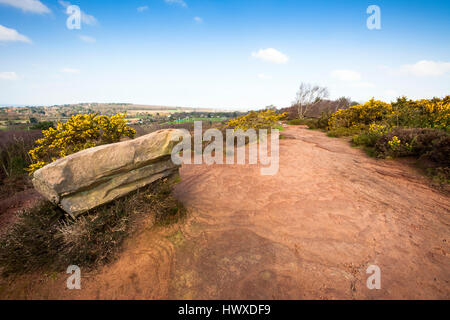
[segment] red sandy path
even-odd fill
[[[276,176],[260,176],[258,167],[246,166],[188,166],[181,170],[182,181],[176,188],[179,197],[193,213],[193,217],[182,230],[186,241],[176,258],[176,278],[169,297],[203,298],[284,298],[289,299],[324,298],[450,298],[450,232],[449,199],[426,185],[423,180],[395,161],[376,161],[339,139],[328,138],[322,133],[291,126],[285,134],[293,138],[280,141],[280,170]],[[367,290],[365,269],[372,263],[382,268],[382,290]],[[190,281],[183,281],[187,273]]]
[[[283,134],[292,138],[280,140],[280,169],[276,176],[261,176],[258,167],[246,165],[183,166],[181,173],[182,180],[176,187],[175,194],[188,208],[189,216],[186,222],[164,230],[144,227],[140,233],[128,241],[118,260],[94,273],[83,275],[83,291],[64,290],[66,275],[61,275],[55,280],[46,279],[36,282],[22,282],[21,293],[0,292],[0,296],[9,298],[166,299],[335,299],[339,298],[348,299],[417,299],[450,298],[450,233],[449,198],[429,187],[424,178],[418,176],[410,169],[395,161],[379,161],[369,158],[359,150],[351,148],[345,141],[326,137],[323,133],[290,126]],[[366,286],[366,268],[374,263],[381,268],[381,290],[368,290]]]

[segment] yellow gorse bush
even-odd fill
[[[377,124],[375,123],[371,123],[369,127],[369,132],[375,134],[380,135],[386,132],[387,131],[386,126]]]
[[[286,113],[280,114],[276,114],[276,112],[272,110],[265,110],[257,112],[253,111],[243,116],[229,120],[229,121],[225,127],[232,128],[235,130],[241,130],[245,131],[251,129],[268,129],[276,127],[280,119],[286,116]]]
[[[88,148],[104,144],[119,142],[122,137],[127,137],[134,138],[136,131],[127,125],[125,121],[126,115],[120,113],[109,117],[104,115],[92,114],[90,113],[73,116],[66,122],[58,122],[56,129],[52,128],[42,131],[44,137],[36,141],[37,147],[29,151],[31,156],[35,162],[27,169],[31,174],[38,169],[55,160]]]
[[[449,129],[450,119],[450,100],[449,98],[447,102],[441,101],[440,101],[433,103],[427,103],[426,106],[428,114],[433,115],[433,123],[435,127],[443,128],[445,129]]]
[[[335,112],[329,119],[329,128],[333,129],[340,127],[352,127],[357,126],[362,124],[367,125],[381,120],[388,114],[392,113],[392,106],[389,104],[372,98],[371,100],[362,105],[353,106],[347,109],[340,109]]]
[[[430,128],[434,128],[450,130],[450,95],[442,99],[435,98],[429,100],[425,99],[414,101],[404,97],[397,99],[397,101],[390,104],[377,100],[373,99],[361,105],[353,106],[347,109],[340,109],[331,116],[328,123],[330,129],[335,129],[341,127],[360,127],[375,123],[389,127]]]

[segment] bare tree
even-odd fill
[[[322,87],[305,83],[301,83],[298,91],[297,91],[295,100],[293,103],[297,110],[298,116],[302,120],[304,118],[306,113],[313,107],[319,103],[325,98],[328,97],[328,90],[326,87]]]
[[[268,105],[270,106],[266,106],[265,109],[266,110],[268,110],[277,111],[277,107],[273,105]]]
[[[345,97],[343,96],[336,100],[336,103],[334,111],[335,112],[339,109],[345,109],[351,106],[352,101],[350,97]]]

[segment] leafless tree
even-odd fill
[[[336,102],[335,107],[333,112],[335,112],[339,109],[345,109],[351,106],[352,101],[350,97],[340,97],[340,98],[336,100]]]
[[[268,105],[270,106],[266,106],[265,109],[266,110],[268,110],[277,111],[277,107],[273,105]]]
[[[328,89],[325,87],[321,87],[316,85],[312,85],[307,83],[301,83],[298,91],[297,91],[295,100],[293,103],[297,110],[298,116],[301,119],[303,119],[308,111],[309,110],[316,105],[323,99],[328,97]]]

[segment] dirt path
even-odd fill
[[[158,230],[144,228],[139,234],[128,241],[122,254],[116,262],[84,277],[81,291],[69,291],[64,288],[65,275],[31,284],[24,281],[22,293],[11,297],[42,298],[223,299],[380,299],[412,299],[450,298],[450,199],[428,187],[424,179],[405,166],[395,161],[378,161],[369,158],[360,150],[351,148],[345,141],[326,137],[323,133],[290,126],[284,133],[289,139],[280,140],[280,169],[276,176],[261,176],[258,166],[244,165],[183,166],[181,173],[182,181],[176,186],[175,195],[184,202],[189,211],[189,218],[181,224]],[[381,268],[381,290],[368,290],[366,268],[373,263]]]

